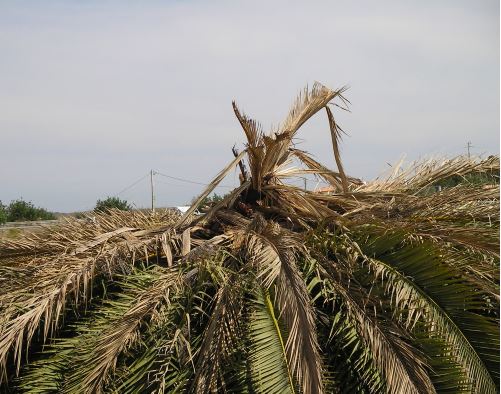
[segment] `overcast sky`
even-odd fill
[[[342,155],[348,174],[366,179],[374,178],[405,154],[409,161],[423,157],[465,154],[468,140],[473,144],[472,153],[480,155],[499,154],[499,0],[397,1],[234,2],[170,1],[0,1],[0,198],[4,203],[20,197],[57,212],[92,209],[97,199],[118,193],[153,169],[165,174],[206,183],[232,158],[231,147],[245,140],[231,109],[233,98],[248,115],[260,121],[266,129],[281,122],[300,88],[317,80],[332,88],[349,85],[346,95],[352,104],[350,113],[334,113],[349,135],[343,139]],[[328,165],[334,167],[328,124],[323,111],[299,132],[300,146]],[[186,204],[203,187],[155,176],[158,206]],[[119,195],[141,207],[150,204],[147,178]],[[230,187],[236,182],[234,175],[224,183]]]

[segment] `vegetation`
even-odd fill
[[[463,158],[423,164],[367,184],[345,174],[339,152],[340,130],[328,104],[345,107],[344,89],[333,90],[317,84],[298,98],[281,128],[265,134],[257,123],[233,108],[248,140],[245,147],[217,176],[183,216],[113,211],[110,215],[97,214],[95,222],[71,220],[44,235],[0,244],[0,374],[5,388],[31,393],[53,392],[188,393],[228,392],[239,393],[497,393],[499,376],[499,186],[484,187],[466,182],[425,196],[421,191],[449,177],[500,170],[497,156],[476,162]],[[337,171],[331,171],[292,144],[298,130],[311,116],[322,110],[327,114]],[[241,168],[241,185],[199,217],[192,214],[236,164]],[[336,190],[331,194],[314,193],[291,185],[285,180],[308,173],[318,176]]]
[[[206,197],[200,202],[199,206],[200,210],[204,212],[208,210],[215,205],[223,200],[227,195],[220,195],[216,193],[213,193],[213,194]],[[198,198],[198,196],[197,196],[192,199],[192,203],[196,202]]]
[[[122,200],[117,197],[108,197],[103,200],[98,200],[94,209],[94,212],[107,212],[114,209],[125,211],[132,209],[126,200]]]
[[[21,237],[23,233],[23,230],[18,228],[7,228],[9,229],[4,229],[0,230],[0,238],[8,238],[13,239]]]
[[[499,184],[500,175],[499,170],[493,169],[483,172],[476,172],[468,174],[464,176],[456,175],[456,174],[449,177],[441,180],[433,186],[449,187],[453,187],[463,183],[466,183],[480,185],[486,185]]]
[[[206,197],[204,202],[207,204],[214,204],[219,202],[223,200],[226,195],[220,195],[216,193],[213,193],[213,194],[207,197]]]
[[[8,217],[7,208],[2,202],[1,200],[0,202],[0,225],[5,223],[6,222]]]
[[[22,199],[18,199],[10,202],[8,206],[3,205],[0,200],[0,225],[6,222],[23,221],[50,220],[56,219],[55,215],[43,208],[35,207],[32,202],[27,202]]]

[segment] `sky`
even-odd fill
[[[266,131],[282,121],[300,89],[317,81],[332,88],[349,85],[346,95],[351,103],[350,112],[336,111],[334,115],[347,134],[342,140],[342,157],[346,173],[367,180],[377,177],[405,154],[407,162],[430,157],[450,157],[466,153],[466,142],[471,141],[473,155],[499,154],[500,104],[499,0],[444,1],[239,1],[0,1],[0,200],[6,203],[19,197],[53,211],[67,212],[93,209],[97,200],[116,195],[142,208],[150,205],[149,171],[206,184],[232,159],[231,146],[243,147],[244,136],[231,108],[233,99],[247,115],[261,122]],[[300,129],[296,146],[313,154],[318,160],[335,169],[327,119],[323,111]],[[202,191],[203,186],[154,175],[157,206],[184,205]],[[233,173],[216,192],[223,194],[239,182]]]

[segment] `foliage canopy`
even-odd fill
[[[1,200],[0,202],[0,225],[5,223],[6,222],[8,217],[7,208],[2,202]]]
[[[25,201],[21,198],[16,200],[11,201],[9,205],[5,206],[0,200],[0,224],[10,220],[12,222],[17,221],[24,221],[47,220],[52,220],[56,218],[54,214],[41,207],[35,207],[33,203]]]
[[[93,212],[107,212],[113,209],[116,209],[124,211],[128,211],[132,208],[126,200],[122,200],[117,197],[108,197],[103,200],[98,199]]]
[[[264,134],[259,124],[241,113],[234,103],[234,111],[247,137],[245,148],[220,172],[184,215],[113,211],[111,215],[97,214],[95,222],[72,220],[40,236],[17,241],[0,241],[0,370],[11,378],[7,384],[29,393],[55,392],[188,393],[230,392],[239,393],[496,393],[499,389],[499,185],[460,184],[429,195],[422,191],[449,177],[500,170],[497,156],[476,162],[462,157],[447,161],[423,163],[366,184],[345,174],[339,151],[341,131],[331,111],[331,104],[346,108],[345,89],[331,90],[317,83],[300,95],[281,127]],[[337,171],[330,170],[293,145],[294,138],[301,125],[321,109],[327,115]],[[241,184],[199,217],[192,214],[236,164],[241,170]],[[317,193],[292,186],[286,180],[308,173],[329,184],[333,193]],[[29,344],[29,363],[25,362],[24,351]]]

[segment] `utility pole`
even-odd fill
[[[470,149],[472,146],[471,142],[469,141],[468,140],[467,147],[468,159],[470,159]]]
[[[307,191],[307,179],[305,178],[303,178],[304,182],[304,191]]]
[[[151,194],[151,208],[152,212],[155,212],[155,208],[154,205],[155,199],[154,190],[153,175],[156,173],[152,170],[150,170],[150,176]]]

